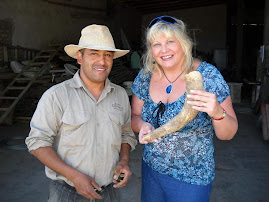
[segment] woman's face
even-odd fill
[[[180,43],[176,38],[175,36],[168,37],[164,35],[162,35],[151,42],[151,48],[152,54],[157,63],[163,68],[169,68],[169,69],[182,67],[185,58],[184,55],[185,55],[182,48]]]

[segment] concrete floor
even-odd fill
[[[234,139],[230,141],[222,141],[215,139],[216,174],[216,178],[213,184],[211,198],[211,202],[269,202],[269,142],[263,141],[261,129],[256,127],[256,116],[251,113],[251,109],[248,105],[236,104],[235,110],[239,120],[239,130]],[[12,150],[0,147],[0,162],[2,162],[0,168],[0,202],[45,202],[48,194],[48,180],[44,173],[44,166],[36,159],[25,150]],[[131,153],[131,160],[130,165],[133,172],[133,176],[126,187],[121,189],[122,202],[140,202],[141,176],[141,160],[142,146],[138,145],[136,150]],[[1,135],[0,139],[13,136],[27,136],[29,129],[28,123],[15,123],[11,126],[0,126]]]

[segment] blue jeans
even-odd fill
[[[111,185],[100,194],[101,195],[103,199],[101,200],[91,200],[87,199],[80,195],[75,191],[64,186],[60,182],[52,180],[49,186],[49,197],[48,202],[96,202],[94,201],[103,202],[119,202],[120,200],[120,198],[119,189],[113,188]]]
[[[182,182],[172,177],[166,176],[168,175],[161,174],[155,171],[151,168],[142,160],[142,190],[141,201],[144,202],[209,202],[212,183],[206,186],[200,185],[195,185]]]

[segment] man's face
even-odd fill
[[[108,76],[112,68],[113,63],[113,59],[114,53],[110,51],[104,50],[99,50],[85,49],[84,48],[83,53],[79,51],[77,53],[77,61],[81,66],[80,71],[80,75],[82,80],[86,85],[92,83],[98,84],[99,83],[104,83],[104,82]]]

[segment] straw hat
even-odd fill
[[[86,27],[81,31],[81,36],[78,45],[71,44],[64,47],[65,52],[71,57],[77,59],[77,51],[86,48],[86,49],[103,50],[113,51],[114,53],[114,59],[122,56],[128,53],[130,51],[128,50],[124,50],[116,49],[115,46],[114,41],[108,27],[107,27],[103,25],[98,25],[94,24]]]

